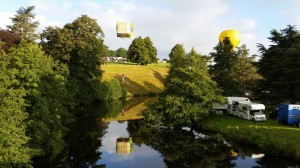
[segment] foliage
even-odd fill
[[[5,44],[0,45],[0,49],[1,49],[7,53],[10,48],[14,45],[15,45],[19,44],[21,40],[19,36],[14,34],[11,32],[7,30],[4,30],[0,28],[0,41],[4,43]]]
[[[97,95],[97,91],[101,74],[100,65],[101,55],[105,54],[104,53],[104,48],[103,39],[104,35],[101,28],[97,23],[95,19],[90,18],[86,15],[82,15],[71,23],[67,24],[62,28],[58,28],[48,27],[41,35],[42,39],[41,44],[46,53],[52,56],[55,60],[66,64],[70,72],[68,78],[69,82],[69,88],[79,104],[84,103],[88,104],[98,99],[100,95]]]
[[[12,48],[9,53],[9,65],[10,71],[15,71],[14,79],[18,82],[13,85],[13,89],[24,88],[25,93],[24,97],[27,106],[26,110],[29,115],[27,123],[28,124],[27,133],[31,139],[29,144],[32,149],[36,149],[36,151],[45,151],[52,147],[50,142],[53,141],[52,136],[58,133],[63,134],[65,133],[67,124],[72,121],[72,117],[68,109],[72,107],[72,100],[68,91],[67,91],[65,78],[57,72],[53,71],[55,65],[52,59],[44,54],[37,44],[22,41],[18,46]],[[34,152],[34,154],[42,154],[38,153]]]
[[[155,47],[154,47],[150,38],[148,37],[147,37],[143,39],[140,35],[139,37],[134,39],[128,49],[127,53],[129,61],[139,64],[146,65],[149,63],[154,63],[158,60],[156,56],[157,55],[157,51]]]
[[[144,40],[147,50],[148,48],[148,52],[150,59],[150,63],[157,63],[158,59],[156,56],[157,56],[157,50],[153,45],[152,41],[151,41],[150,37],[145,37]]]
[[[278,102],[282,102],[287,100],[295,102],[300,100],[300,75],[296,75],[300,73],[299,67],[300,65],[300,44],[300,38],[299,31],[296,30],[294,26],[289,25],[284,29],[279,31],[275,30],[271,30],[271,37],[267,38],[274,44],[267,48],[260,44],[258,47],[261,54],[261,59],[259,63],[259,70],[264,78],[260,85],[260,92],[269,93],[263,96],[270,100]]]
[[[237,89],[236,81],[235,83],[231,78],[230,74],[231,74],[233,70],[232,69],[233,65],[236,61],[237,57],[237,52],[231,50],[232,46],[230,44],[226,44],[222,45],[220,42],[216,47],[214,47],[215,52],[211,52],[210,54],[215,64],[211,66],[210,73],[212,78],[218,85],[223,91],[223,95],[226,96],[234,96],[239,92],[235,89]]]
[[[126,49],[121,47],[121,49],[120,47],[117,51],[116,49],[116,56],[118,57],[127,58],[127,50]]]
[[[25,93],[24,87],[16,88],[13,86],[19,83],[19,82],[15,77],[19,71],[12,70],[10,69],[9,56],[2,51],[0,53],[0,121],[1,125],[0,130],[0,150],[1,148],[0,157],[0,167],[20,167],[25,166],[29,163],[30,157],[30,150],[26,144],[28,143],[29,139],[25,134],[26,125],[24,121],[27,119],[28,115],[25,110],[25,106],[26,106],[24,97]]]
[[[109,80],[102,82],[100,88],[101,100],[106,101],[110,101],[126,97],[126,92],[125,88],[124,88],[119,80],[115,79],[110,79],[112,80]]]
[[[155,124],[173,127],[182,126],[194,126],[196,121],[200,120],[212,110],[212,104],[218,102],[222,102],[223,100],[221,92],[217,87],[215,82],[211,80],[207,73],[206,60],[193,49],[186,55],[182,45],[177,44],[172,50],[169,56],[171,65],[165,84],[165,90],[159,101],[143,112],[146,120]]]
[[[259,80],[263,78],[258,74],[257,69],[253,64],[255,58],[254,56],[250,57],[248,57],[248,49],[246,49],[246,45],[242,45],[241,47],[238,47],[238,56],[235,63],[233,64],[232,69],[232,70],[229,75],[234,82],[236,83],[237,89],[237,94],[239,91],[240,95],[244,95],[245,92],[249,91],[253,91],[257,86],[258,80]]]
[[[39,38],[39,36],[36,32],[37,26],[38,28],[39,22],[37,21],[32,21],[35,19],[35,15],[36,14],[32,13],[35,7],[34,6],[30,6],[26,8],[21,7],[19,10],[18,10],[16,15],[12,18],[11,18],[13,25],[7,27],[11,32],[19,36],[23,39],[29,41],[34,41]]]

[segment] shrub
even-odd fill
[[[108,81],[105,81],[101,84],[100,89],[100,99],[104,101],[114,100],[122,98],[126,96],[126,91],[124,87],[122,86],[121,82],[116,79],[112,79]]]

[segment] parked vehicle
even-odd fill
[[[221,112],[229,112],[230,108],[231,104],[232,106],[233,101],[242,101],[249,102],[251,101],[247,98],[245,97],[225,97],[226,101],[224,104],[217,104],[213,107],[216,111]]]
[[[265,110],[265,108],[264,104],[253,103],[249,101],[233,101],[233,103],[230,107],[229,113],[235,116],[237,116],[244,119],[256,121],[256,122],[261,121],[266,121],[266,117],[264,113],[263,114],[263,110]]]
[[[228,113],[232,115],[237,116],[244,119],[256,121],[266,121],[266,117],[263,111],[265,108],[264,104],[252,103],[249,98],[243,97],[226,97],[227,103],[222,105],[217,105],[213,108],[217,111],[227,112]]]
[[[286,124],[293,125],[299,125],[300,127],[300,105],[290,104],[279,104],[278,107],[278,121]]]

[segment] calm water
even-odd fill
[[[139,121],[131,121],[121,122],[114,121],[109,123],[107,133],[102,138],[102,147],[98,148],[102,154],[102,158],[97,161],[97,165],[104,165],[108,168],[140,168],[138,167],[147,168],[178,167],[239,167],[237,168],[282,167],[299,167],[299,163],[275,157],[269,157],[262,154],[242,153],[227,144],[215,142],[203,134],[195,133],[192,135],[190,131],[186,130],[182,130],[178,132],[171,130],[162,130],[163,128],[159,130],[147,130],[147,127],[143,127],[143,123],[139,123]],[[132,135],[133,141],[131,145],[133,149],[131,152],[120,154],[116,148],[116,142],[119,137],[131,137]],[[131,131],[139,131],[132,134],[128,133]],[[137,144],[134,142],[135,138],[138,140]],[[140,126],[144,128],[138,128],[135,126]],[[140,140],[143,136],[145,140]],[[143,133],[150,133],[147,135]]]
[[[69,128],[69,134],[64,137],[57,137],[52,143],[52,149],[46,153],[44,157],[38,157],[33,160],[33,166],[42,168],[51,167],[62,167],[111,168],[162,168],[166,167],[171,168],[209,168],[213,167],[228,168],[236,167],[241,168],[258,168],[262,167],[281,168],[285,168],[300,167],[300,163],[278,157],[267,156],[257,151],[254,154],[253,150],[222,142],[216,141],[206,134],[193,132],[186,128],[177,130],[171,129],[150,127],[142,120],[115,121],[107,122],[103,122],[102,118],[105,117],[113,118],[119,116],[124,108],[130,112],[136,110],[140,103],[147,102],[150,100],[132,101],[132,104],[125,104],[122,102],[114,102],[110,104],[103,105],[103,104],[82,108],[86,111],[89,111],[89,115],[83,112],[83,116]]]

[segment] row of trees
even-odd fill
[[[68,130],[77,119],[91,115],[88,108],[93,102],[103,101],[122,97],[126,93],[119,81],[113,81],[102,84],[100,81],[102,74],[100,61],[105,51],[105,47],[103,38],[104,34],[101,28],[96,21],[85,14],[61,28],[57,27],[48,27],[40,34],[36,33],[36,29],[39,23],[34,20],[35,14],[33,14],[34,6],[26,8],[20,8],[12,19],[12,25],[7,26],[7,30],[0,30],[0,108],[0,146],[1,150],[0,155],[0,167],[30,167],[30,163],[33,157],[40,156],[53,150],[57,155],[62,150],[64,145],[62,141],[69,133]],[[105,87],[114,87],[113,92],[113,97],[107,93]],[[37,38],[41,39],[40,43],[36,43]],[[108,95],[111,97],[104,97]]]
[[[210,57],[205,57],[200,55],[193,49],[186,54],[182,45],[177,44],[171,51],[169,55],[170,59],[170,70],[165,82],[165,90],[161,96],[159,101],[143,112],[143,114],[148,122],[151,122],[157,125],[162,125],[174,127],[179,126],[194,126],[196,122],[207,115],[212,109],[212,104],[222,102],[222,96],[245,96],[245,93],[250,93],[262,100],[272,101],[276,103],[284,102],[288,100],[294,103],[300,100],[300,77],[297,75],[300,70],[300,52],[299,48],[300,40],[300,34],[294,27],[289,25],[287,28],[280,31],[272,30],[270,39],[274,44],[267,48],[260,44],[258,46],[261,53],[261,58],[259,62],[255,62],[255,56],[250,56],[245,44],[233,51],[232,45],[219,43],[214,49],[215,51],[210,53]],[[208,61],[212,64],[207,66]]]

